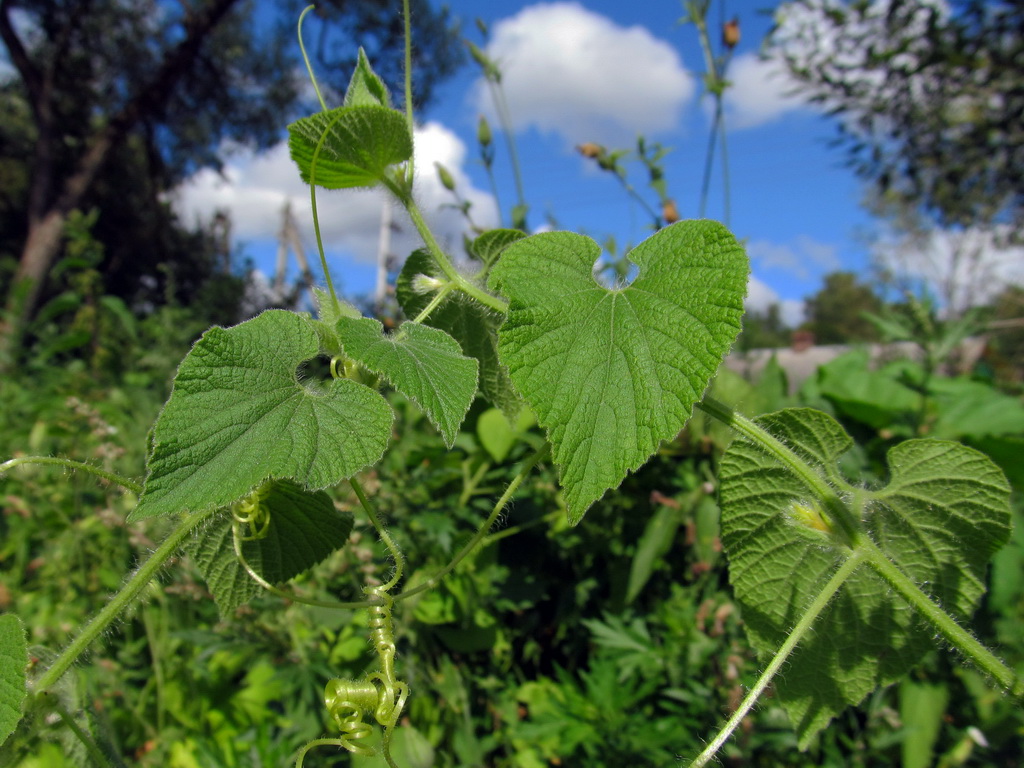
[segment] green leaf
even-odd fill
[[[904,735],[901,746],[902,756],[902,768],[928,768],[934,764],[934,749],[940,733],[950,694],[949,687],[944,683],[919,682],[906,679],[899,686],[900,718],[904,728]]]
[[[442,434],[447,446],[451,447],[477,390],[477,360],[464,356],[458,342],[442,330],[408,322],[403,323],[394,335],[384,336],[381,322],[370,318],[340,318],[336,324],[346,355],[370,370],[386,378],[397,390],[417,403]]]
[[[882,371],[872,371],[868,353],[862,349],[841,356],[819,368],[817,375],[821,395],[831,401],[841,413],[877,429],[888,427],[920,409],[921,396]]]
[[[572,524],[578,522],[592,503],[642,465],[663,441],[679,433],[739,331],[749,266],[743,250],[724,226],[710,221],[688,221],[662,229],[632,251],[629,258],[639,267],[639,276],[625,289],[608,289],[597,282],[592,269],[602,250],[591,238],[564,232],[535,235],[509,245],[491,273],[490,284],[510,299],[509,315],[499,332],[499,352],[517,390],[531,406],[551,441]]]
[[[342,107],[303,118],[288,126],[290,155],[298,166],[303,182],[310,183],[314,176],[316,185],[329,189],[335,189],[376,186],[387,178],[386,170],[391,166],[408,160],[412,157],[413,143],[404,116],[400,112],[380,106],[367,105]],[[314,156],[317,164],[313,170]]]
[[[658,506],[645,525],[644,531],[638,542],[631,564],[625,599],[626,604],[631,604],[640,593],[652,575],[656,561],[665,555],[671,548],[683,516],[682,506],[673,500],[673,504],[663,504]]]
[[[328,495],[322,491],[310,493],[291,481],[272,481],[256,492],[270,519],[264,537],[242,542],[242,552],[247,562],[263,579],[272,584],[285,582],[320,562],[347,542],[353,523],[351,512],[337,510]],[[187,549],[206,581],[222,615],[226,615],[264,590],[252,579],[238,560],[234,549],[231,513],[219,514],[189,543]]]
[[[360,46],[356,66],[346,92],[343,102],[344,107],[365,106],[379,106],[391,108],[390,96],[387,88],[383,81],[373,70],[363,48]]]
[[[532,426],[536,423],[532,413],[529,409],[522,410],[517,420],[517,424],[513,427],[501,411],[494,407],[483,412],[477,419],[476,432],[481,444],[495,462],[503,462],[518,439]]]
[[[782,441],[830,485],[860,535],[869,538],[896,567],[958,620],[968,617],[984,591],[986,563],[1009,537],[1009,487],[999,469],[983,455],[959,444],[936,440],[912,440],[899,444],[887,453],[891,476],[888,486],[871,492],[853,488],[841,479],[837,461],[853,442],[834,419],[814,409],[790,409],[756,419],[757,424]],[[730,576],[750,640],[763,658],[772,655],[851,549],[809,484],[746,437],[737,437],[721,463],[722,541],[730,562]],[[870,691],[899,679],[934,645],[934,631],[866,562],[854,571],[787,662],[785,670],[775,681],[776,692],[794,723],[801,748],[840,711],[861,701]]]
[[[358,309],[348,302],[332,298],[328,292],[314,286],[313,290],[318,318],[326,324],[333,327],[341,317],[354,318],[363,317]]]
[[[13,733],[21,719],[25,700],[27,695],[26,680],[26,671],[28,663],[28,656],[25,630],[19,618],[13,614],[0,615],[0,746]]]
[[[487,231],[476,238],[471,245],[471,251],[484,265],[485,272],[497,261],[504,249],[513,243],[525,237],[525,233],[519,230],[507,229],[496,229]]]
[[[964,378],[938,378],[932,382],[930,388],[938,406],[937,418],[932,426],[932,433],[935,437],[980,439],[989,436],[1024,436],[1024,406],[1019,398],[1002,394],[991,386]]]
[[[475,358],[479,365],[479,390],[484,398],[503,412],[510,422],[515,422],[523,404],[514,390],[506,368],[499,362],[497,348],[497,330],[504,318],[459,292],[452,290],[424,322],[430,326],[444,330],[458,341],[465,355]],[[406,316],[415,317],[431,302],[432,294],[421,290],[417,284],[418,275],[444,281],[443,273],[426,250],[418,250],[408,257],[397,282],[396,294]]]
[[[271,310],[230,329],[214,327],[202,336],[179,367],[170,398],[153,429],[153,445],[143,497],[129,517],[131,521],[188,510],[198,512],[233,503],[269,478],[291,478],[310,491],[332,486],[380,459],[389,439],[394,414],[378,392],[343,378],[322,383],[300,381],[297,370],[301,363],[318,356],[318,338],[310,319],[284,310]]]

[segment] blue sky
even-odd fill
[[[667,184],[683,218],[696,218],[710,121],[710,100],[701,97],[702,58],[694,26],[677,24],[683,10],[679,2],[584,0],[580,2],[526,3],[519,0],[450,0],[451,10],[462,19],[465,37],[484,46],[473,20],[480,16],[490,27],[489,52],[502,66],[533,228],[542,226],[550,212],[560,228],[585,232],[601,242],[610,235],[621,245],[634,245],[649,234],[648,217],[611,177],[580,156],[573,147],[584,140],[632,148],[637,131],[673,150],[666,160]],[[756,55],[771,23],[771,6],[758,1],[734,0],[725,4],[723,18],[739,17],[742,35],[729,71],[734,82],[727,117],[731,188],[731,229],[747,243],[753,269],[749,305],[759,309],[778,300],[792,323],[801,320],[801,298],[820,289],[822,275],[841,268],[866,273],[869,258],[861,236],[873,223],[859,205],[863,185],[842,164],[842,151],[827,145],[836,132],[833,122],[797,100],[781,98],[786,85],[766,78]],[[491,112],[477,68],[469,66],[441,88],[435,103],[418,118],[425,127],[417,137],[417,166],[421,175],[420,202],[444,238],[457,247],[461,222],[455,212],[439,208],[449,199],[432,174],[434,159],[450,168],[479,221],[494,226],[499,220],[475,143],[478,115]],[[178,207],[188,216],[220,206],[232,211],[237,242],[262,270],[272,271],[282,203],[291,199],[308,252],[314,253],[307,197],[281,146],[258,158],[239,152],[229,158],[226,181],[206,171],[184,187]],[[372,192],[322,193],[319,200],[331,270],[349,295],[370,293],[373,287],[381,202]],[[496,136],[500,199],[506,216],[514,197],[507,155],[501,135]],[[724,218],[722,178],[718,155],[706,215],[711,218]],[[391,250],[401,258],[416,242],[404,231],[394,238]],[[712,4],[711,25],[717,46],[719,24],[718,2]],[[636,165],[631,180],[642,189],[644,169]]]

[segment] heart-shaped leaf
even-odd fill
[[[417,403],[440,431],[448,447],[452,445],[477,390],[477,361],[464,356],[458,342],[442,330],[409,322],[403,323],[393,336],[384,336],[381,322],[371,318],[338,318],[336,325],[346,355],[372,371],[386,378],[397,390]]]
[[[386,178],[386,171],[390,166],[407,161],[412,155],[413,145],[404,114],[382,106],[362,105],[342,107],[303,118],[288,126],[290,155],[299,167],[302,180],[309,184],[314,177],[317,186],[332,189],[374,187]]]
[[[492,270],[489,285],[510,299],[509,314],[499,333],[499,356],[508,369],[515,387],[531,406],[551,441],[572,524],[578,522],[590,505],[648,459],[662,441],[676,436],[691,415],[692,409],[739,332],[749,265],[742,248],[724,226],[710,221],[688,221],[661,230],[629,253],[639,270],[639,276],[625,289],[610,289],[598,283],[592,269],[602,250],[591,238],[564,232],[537,234],[510,244]]]
[[[233,328],[212,328],[202,336],[179,367],[170,399],[155,424],[144,495],[129,517],[130,521],[189,510],[196,512],[229,505],[269,478],[291,478],[310,491],[332,486],[380,459],[389,439],[394,414],[379,393],[351,380],[339,379],[321,383],[300,381],[297,367],[319,354],[318,338],[311,319],[287,311],[271,310]]]
[[[346,544],[354,522],[351,513],[337,510],[328,495],[322,491],[309,493],[291,481],[272,481],[258,491],[258,503],[264,506],[270,523],[261,537],[242,542],[242,551],[247,563],[266,581],[272,584],[282,583],[309,569]],[[187,549],[204,577],[222,614],[227,614],[261,592],[262,588],[246,571],[235,554],[231,513],[225,512],[214,519],[188,544]]]
[[[986,563],[1009,535],[1009,486],[999,469],[983,454],[959,444],[937,440],[909,440],[888,451],[891,479],[886,487],[873,491],[852,488],[842,480],[837,461],[853,443],[839,424],[826,414],[810,409],[790,409],[755,419],[756,423],[787,445],[823,479],[848,508],[851,518],[897,568],[955,617],[968,618],[984,590]],[[828,513],[805,481],[746,437],[736,437],[721,462],[722,543],[730,561],[729,572],[752,644],[765,659],[774,653],[850,551],[842,536],[835,535]],[[775,680],[777,695],[789,712],[802,747],[844,707],[857,704],[875,688],[895,681],[913,667],[934,644],[934,630],[865,562],[850,576],[787,661],[786,671]]]

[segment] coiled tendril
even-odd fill
[[[270,512],[263,500],[265,493],[265,486],[251,493],[241,500],[232,505],[231,510],[236,533],[240,541],[254,541],[266,537],[271,521]]]
[[[387,591],[391,585],[381,585],[365,590],[373,603],[370,609],[370,635],[379,661],[378,670],[357,681],[334,678],[327,683],[324,696],[325,706],[332,721],[340,733],[338,738],[316,739],[301,750],[295,768],[302,768],[305,754],[314,746],[337,745],[359,755],[374,756],[375,750],[360,741],[372,735],[372,726],[364,719],[369,712],[383,728],[382,753],[389,766],[397,768],[390,755],[390,733],[397,723],[408,696],[408,685],[395,677],[394,660],[396,652],[391,614],[393,599]]]

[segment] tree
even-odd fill
[[[32,119],[33,134],[24,217],[24,236],[16,270],[7,289],[8,329],[3,342],[9,348],[38,301],[48,269],[59,251],[64,225],[70,212],[80,207],[114,157],[125,148],[145,159],[157,195],[200,166],[218,165],[218,152],[226,139],[263,147],[276,141],[300,92],[292,32],[284,36],[279,28],[261,34],[254,4],[235,0],[207,0],[195,3],[121,3],[110,0],[0,0],[0,32]],[[413,18],[421,29],[417,61],[424,72],[417,74],[426,94],[436,78],[451,71],[456,61],[446,14],[431,11],[424,0],[419,1]],[[400,59],[400,30],[382,22],[377,0],[338,0],[327,6],[326,16],[359,29],[374,28],[382,53]],[[339,81],[346,79],[356,52],[348,46],[348,60],[336,59],[339,69],[328,73]],[[282,7],[293,24],[298,12],[289,2]],[[123,197],[121,207],[132,209],[133,201]],[[386,73],[396,71],[393,63],[381,67]],[[344,49],[330,48],[337,58]]]
[[[744,350],[787,347],[790,342],[790,330],[781,315],[781,306],[777,303],[772,303],[762,312],[751,310],[744,314],[742,331],[736,342],[737,348]]]
[[[769,55],[783,64],[805,95],[838,117],[839,144],[847,147],[849,162],[859,175],[876,187],[877,192],[923,210],[944,228],[1005,224],[1018,238],[1024,231],[1024,86],[1020,62],[1024,54],[1024,2],[990,3],[983,0],[873,0],[848,4],[832,0],[793,0],[777,9],[778,22],[769,39]]]
[[[858,281],[854,272],[832,272],[825,276],[823,289],[807,299],[805,305],[806,327],[814,333],[816,342],[822,344],[834,344],[877,340],[878,334],[874,325],[862,316],[864,312],[878,313],[883,304],[871,287]]]
[[[1003,377],[1019,384],[1024,378],[1024,286],[1008,286],[993,300],[991,319],[988,327],[995,355],[994,361]]]

